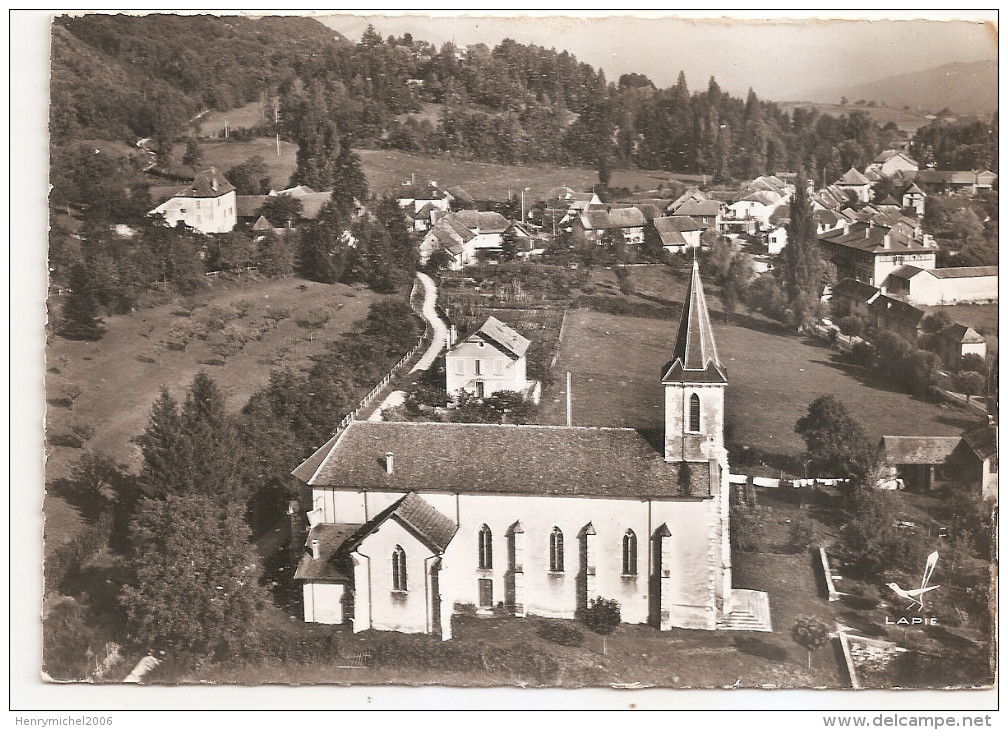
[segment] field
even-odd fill
[[[252,156],[260,155],[264,160],[273,189],[285,188],[296,166],[297,145],[280,140],[281,154],[279,158],[276,153],[276,140],[272,138],[260,138],[248,141],[222,141],[201,143],[203,155],[202,167],[214,166],[225,172],[230,168],[244,162]]]
[[[797,107],[807,108],[814,107],[822,114],[826,114],[838,118],[855,110],[865,112],[881,126],[885,126],[888,122],[894,122],[899,129],[912,135],[917,129],[931,121],[926,118],[926,112],[917,110],[874,106],[848,104],[844,106],[836,104],[796,101],[777,102],[777,106],[790,114]]]
[[[726,325],[717,311],[717,298],[708,295],[719,353],[730,377],[726,397],[727,426],[726,441],[783,457],[797,457],[805,446],[792,429],[811,401],[824,394],[833,394],[845,403],[873,440],[885,435],[956,435],[977,421],[962,410],[942,408],[881,385],[835,359],[829,349],[780,331],[776,325],[756,316],[736,315],[736,324]],[[602,425],[632,427],[648,431],[663,428],[663,397],[659,380],[662,368],[669,358],[678,321],[627,317],[586,310],[568,311],[565,333],[554,374],[555,387],[544,394],[542,421],[556,426],[565,422],[564,372],[572,371],[573,416],[575,425]],[[633,269],[632,279],[638,292],[662,292],[659,298],[681,301],[683,283],[654,267]]]
[[[517,196],[524,187],[531,188],[526,194],[526,203],[543,199],[549,188],[566,185],[576,190],[587,190],[598,184],[598,175],[594,169],[562,166],[506,165],[455,160],[445,157],[429,157],[396,151],[357,149],[371,191],[378,194],[397,191],[415,173],[417,180],[432,179],[444,187],[461,186],[477,199],[506,199],[509,192]],[[641,170],[613,170],[610,183],[612,187],[640,188],[650,190],[677,178],[671,173]]]
[[[219,133],[223,132],[226,120],[229,129],[251,128],[265,122],[259,100],[224,112],[212,111],[192,123],[195,131],[196,124],[200,125],[198,134],[202,137],[216,137]]]
[[[55,337],[47,350],[47,482],[66,476],[70,465],[80,456],[80,449],[60,444],[75,423],[84,422],[94,427],[94,436],[87,441],[88,448],[105,450],[134,470],[139,464],[139,452],[129,441],[146,427],[150,407],[163,386],[180,399],[196,373],[203,369],[223,388],[229,408],[238,411],[256,389],[267,383],[271,369],[290,368],[295,371],[308,363],[311,355],[323,351],[325,341],[336,339],[367,314],[369,306],[378,297],[369,290],[288,279],[236,284],[219,281],[206,293],[193,300],[178,299],[131,315],[108,317],[106,334],[99,342],[77,342]],[[224,339],[221,331],[212,331],[205,341],[195,338],[182,351],[171,344],[179,327],[210,318],[212,308],[237,304],[248,311],[234,322],[242,326],[267,325],[260,341],[250,340],[238,353],[222,359],[209,348]],[[47,532],[56,542],[73,535],[76,514],[50,494],[46,502]],[[332,313],[329,321],[313,330],[299,325],[309,310],[323,307]],[[289,318],[277,322],[275,327],[263,317],[267,307],[291,309]],[[69,408],[60,398],[66,385],[77,384],[82,391]]]

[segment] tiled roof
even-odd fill
[[[903,265],[889,273],[889,276],[907,280],[921,273],[933,273],[933,272],[911,265]]]
[[[838,185],[848,185],[857,186],[869,184],[869,180],[864,175],[854,168],[852,166],[837,182]]]
[[[311,528],[306,543],[307,552],[301,557],[293,579],[345,582],[352,580],[352,566],[345,552],[339,550],[348,539],[356,534],[365,525],[345,523],[323,523]],[[311,546],[313,540],[319,540],[319,559],[313,558]]]
[[[859,280],[851,278],[846,278],[832,288],[832,295],[845,297],[862,302],[868,302],[880,294],[879,289]]]
[[[214,198],[219,197],[235,190],[234,186],[220,173],[212,167],[208,170],[200,171],[188,187],[176,193],[176,197],[203,198]]]
[[[401,186],[398,196],[400,200],[408,199],[413,200],[443,200],[444,194],[439,188],[428,185],[415,185],[409,184]]]
[[[456,523],[436,509],[414,492],[410,492],[397,503],[391,513],[391,517],[396,518],[414,531],[424,542],[442,552],[446,549],[457,529]]]
[[[252,230],[260,231],[267,230],[271,230],[275,228],[264,216],[260,215],[253,225]]]
[[[687,291],[670,362],[666,366],[662,382],[712,382],[727,383],[727,378],[724,368],[719,359],[699,272],[698,262],[694,261],[690,283]]]
[[[455,200],[467,205],[471,205],[475,204],[475,200],[465,189],[459,186],[448,187],[447,191]]]
[[[893,231],[888,226],[874,225],[869,222],[858,222],[849,226],[847,232],[842,228],[826,231],[818,236],[821,241],[869,252],[882,253],[929,250],[936,250],[897,231]],[[885,238],[889,235],[889,244],[887,247]]]
[[[993,424],[989,424],[969,431],[963,434],[963,440],[979,459],[983,460],[989,458],[997,453],[997,427]]]
[[[930,465],[943,464],[961,442],[961,437],[932,436],[928,437],[902,436],[883,436],[881,440],[885,460],[891,464],[909,464]]]
[[[912,183],[904,192],[904,194],[912,194],[925,195],[924,191],[915,184],[917,183]]]
[[[678,216],[716,216],[720,211],[720,202],[711,200],[703,201],[688,201],[675,210],[673,215]]]
[[[964,267],[939,268],[928,271],[934,276],[941,279],[958,278],[998,276],[998,266]]]
[[[878,164],[882,164],[895,157],[901,155],[909,161],[917,165],[916,161],[909,157],[907,154],[900,150],[896,149],[886,149],[877,155],[873,162]]]
[[[323,464],[309,484],[406,492],[498,493],[642,498],[678,495],[679,467],[665,463],[664,457],[637,432],[629,429],[437,423],[354,422],[344,431],[338,441],[328,448]],[[690,465],[693,483],[702,495],[709,492],[709,471],[706,463]],[[391,474],[385,470],[385,453],[394,452],[394,468]]]
[[[609,217],[612,227],[621,228],[642,227],[647,223],[644,215],[641,211],[634,207],[628,208],[617,208],[609,211]]]
[[[885,295],[880,295],[867,306],[876,313],[895,319],[909,326],[917,326],[925,315],[923,311],[912,305]]]
[[[879,204],[885,206],[893,206],[900,207],[900,203],[897,202],[891,195],[887,195]]]
[[[580,214],[580,221],[585,230],[607,230],[613,227],[608,213],[604,210],[586,210]]]
[[[640,204],[635,204],[636,208],[641,211],[646,221],[650,221],[663,215],[663,207],[659,207],[658,205],[647,203],[642,203]]]
[[[941,330],[938,335],[940,338],[950,340],[957,343],[964,343],[975,344],[984,343],[985,339],[971,327],[957,323],[953,323]]]
[[[236,216],[240,218],[248,218],[257,216],[259,211],[269,198],[267,195],[236,195]]]
[[[495,212],[484,212],[472,210],[463,210],[452,214],[452,217],[461,224],[471,230],[475,230],[478,228],[481,233],[501,233],[507,229],[509,222],[505,217]]]
[[[527,351],[530,345],[530,341],[494,317],[490,315],[477,332],[517,358],[522,357]]]
[[[676,247],[689,245],[689,242],[683,237],[682,233],[676,230],[658,230],[658,235],[663,246],[676,246]]]
[[[688,216],[666,216],[654,219],[653,224],[656,229],[660,232],[674,232],[706,230],[709,226],[701,223]]]

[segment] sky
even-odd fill
[[[579,11],[578,16],[463,17],[460,10],[453,15],[322,15],[317,19],[356,42],[369,22],[384,36],[407,33],[440,46],[448,40],[462,46],[481,42],[493,47],[504,38],[570,51],[580,60],[604,69],[608,80],[616,81],[620,74],[634,71],[648,75],[659,87],[673,86],[681,68],[691,90],[705,87],[712,74],[724,90],[743,96],[751,86],[760,97],[782,101],[801,100],[801,92],[828,86],[866,83],[890,76],[938,67],[947,63],[997,60],[996,11],[958,12],[957,17],[968,20],[860,20],[768,19],[767,12],[736,18],[611,17]],[[942,17],[935,13],[914,11],[914,17]]]

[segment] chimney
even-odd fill
[[[883,248],[887,249],[891,248],[891,237],[889,233],[886,233],[883,238]]]
[[[844,235],[849,235],[850,231],[850,226],[849,221],[844,221],[843,225]]]
[[[386,453],[386,470],[388,474],[392,474],[394,467],[394,453],[390,451]]]
[[[311,543],[312,557],[314,561],[320,559],[320,554],[319,539],[312,539],[310,545]]]

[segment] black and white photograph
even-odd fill
[[[740,707],[730,689],[785,703],[790,690],[819,690],[842,713],[869,696],[907,703],[940,689],[957,701],[997,707],[999,125],[997,11],[890,13],[884,17],[652,12],[165,11],[43,11],[49,48],[42,99],[42,227],[29,233],[38,250],[26,265],[44,282],[28,359],[38,386],[10,393],[37,412],[34,478],[18,482],[35,510],[20,538],[38,544],[40,663],[29,672],[50,689],[129,685],[134,703],[159,689],[201,686],[312,688],[463,688],[464,702],[505,687],[550,705],[540,690],[594,690],[603,705],[676,707],[676,697],[701,689],[710,707]]]

